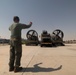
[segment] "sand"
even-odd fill
[[[76,44],[67,44],[64,46],[52,47],[48,47],[32,46],[27,46],[23,45],[22,48],[23,49],[21,61],[21,65],[23,68],[23,70],[17,73],[12,72],[14,71],[10,72],[9,71],[9,64],[8,66],[9,60],[9,52],[10,46],[8,45],[0,45],[0,75],[76,75]]]

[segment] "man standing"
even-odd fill
[[[29,23],[29,25],[19,23],[20,20],[18,16],[14,16],[13,20],[14,22],[9,28],[9,29],[11,32],[10,46],[10,54],[9,67],[9,71],[12,71],[17,72],[23,69],[22,68],[21,66],[20,68],[20,63],[22,54],[22,50],[21,39],[21,30],[23,29],[30,28],[32,24],[32,22]]]

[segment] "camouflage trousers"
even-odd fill
[[[11,38],[10,43],[10,56],[9,63],[9,67],[20,66],[20,63],[22,54],[22,50],[21,39],[13,40]]]

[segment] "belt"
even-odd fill
[[[15,40],[14,41],[18,39],[14,38],[11,38],[11,40]]]

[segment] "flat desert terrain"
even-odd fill
[[[32,46],[27,46],[23,45],[22,48],[23,49],[21,61],[21,65],[23,68],[23,70],[22,71],[17,73],[11,72],[9,72],[9,64],[8,66],[9,60],[9,52],[10,46],[8,45],[0,45],[0,75],[76,75],[76,44],[67,44],[64,46],[52,47],[48,47]]]

